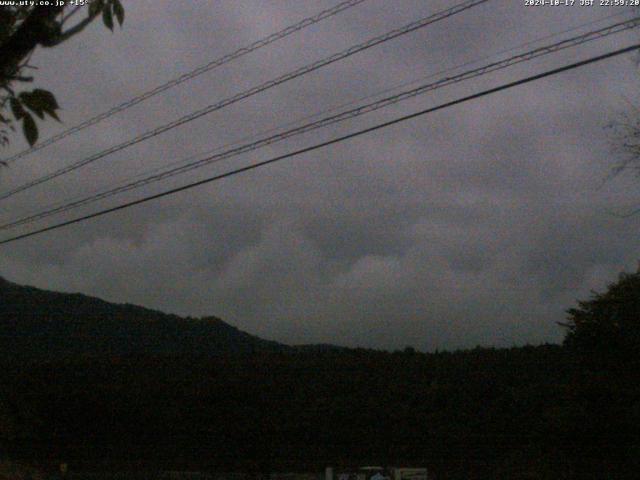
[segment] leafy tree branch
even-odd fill
[[[102,16],[103,22],[108,29],[114,31],[114,18],[122,27],[125,13],[120,0],[95,0],[88,5],[86,17],[68,27],[69,20],[83,7],[59,6],[0,6],[0,145],[4,146],[8,144],[16,124],[20,124],[25,138],[32,147],[38,140],[38,128],[36,118],[42,122],[47,116],[59,121],[57,113],[59,106],[53,94],[47,90],[39,89],[17,92],[23,84],[33,82],[33,75],[24,75],[23,71],[34,67],[28,64],[31,55],[36,48],[51,48],[59,45],[80,33],[99,16]]]

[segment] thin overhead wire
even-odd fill
[[[313,16],[307,18],[235,51],[213,60],[208,63],[157,86],[84,121],[8,158],[2,161],[8,164],[42,149],[78,132],[96,124],[116,114],[141,103],[152,97],[205,73],[273,43],[301,30],[356,6],[368,0],[348,0],[338,4]],[[76,8],[71,14],[76,12],[80,7]]]
[[[0,225],[0,231],[26,224],[83,206],[181,174],[186,172],[276,143],[295,136],[369,113],[434,90],[484,75],[543,56],[590,42],[640,26],[640,16],[633,19],[621,22],[548,45],[498,61],[455,75],[443,78],[435,82],[426,84],[325,118],[221,152],[135,181],[52,208]]]
[[[312,114],[303,116],[291,121],[245,136],[233,141],[167,164],[143,171],[134,175],[125,183],[121,181],[113,183],[107,188],[110,190],[128,185],[132,180],[143,178],[169,168],[187,164],[200,157],[229,149],[240,145],[247,141],[285,129],[301,123],[345,108],[389,93],[400,89],[419,84],[420,82],[446,74],[510,52],[517,51],[529,46],[579,30],[629,13],[624,11],[605,16],[524,43],[486,55],[478,59],[462,63],[428,75],[423,75],[416,79],[406,82],[399,83],[372,94],[369,94]],[[84,198],[88,195],[92,197],[101,193],[103,189],[94,189],[91,193],[73,196],[57,202],[48,208],[52,209],[62,207]],[[39,211],[33,211],[27,215],[37,215]],[[0,224],[0,229],[4,228]]]
[[[109,208],[67,221],[16,236],[0,241],[0,246],[13,242],[82,222],[137,205],[171,195],[255,169],[357,137],[437,111],[452,107],[463,103],[551,76],[628,53],[640,49],[640,44],[636,44],[584,60],[547,71],[470,95],[388,121],[288,153],[195,182]]]
[[[149,139],[247,98],[338,61],[342,60],[355,54],[450,17],[487,2],[491,0],[468,0],[452,7],[408,24],[379,36],[374,37],[364,42],[300,68],[221,101],[203,108],[131,139],[125,142],[109,148],[98,153],[19,186],[0,195],[0,200],[2,200],[90,164],[109,155]]]

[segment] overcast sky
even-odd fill
[[[120,303],[132,303],[183,315],[214,315],[252,334],[287,343],[325,343],[393,349],[411,345],[423,350],[560,342],[565,309],[615,280],[619,271],[636,269],[640,215],[622,220],[610,214],[640,204],[640,181],[627,175],[602,184],[621,154],[614,152],[612,134],[605,127],[638,105],[638,56],[631,54],[503,92],[177,195],[0,248],[0,274],[12,281],[48,289],[89,294]],[[531,41],[621,12],[620,16],[580,29],[579,33],[631,16],[621,7],[524,7],[524,0],[496,0],[317,71],[103,159],[88,167],[2,202],[0,216],[3,223],[56,202],[109,187],[138,174],[372,94],[470,62]],[[36,85],[54,91],[61,105],[64,126],[51,121],[41,127],[43,139],[187,71],[337,3],[333,0],[192,0],[188,2],[127,0],[125,26],[111,34],[99,21],[61,47],[34,53]],[[291,70],[456,3],[451,0],[369,0],[363,4],[182,85],[18,162],[0,173],[2,191]],[[42,226],[260,160],[547,69],[634,43],[640,36],[632,31],[428,94],[379,112],[242,156],[29,227]],[[25,148],[23,138],[15,136],[6,156]]]

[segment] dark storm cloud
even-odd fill
[[[637,217],[623,221],[608,214],[608,209],[636,202],[637,183],[622,178],[597,189],[614,161],[604,126],[628,107],[624,97],[634,100],[638,72],[632,57],[625,57],[492,96],[212,185],[5,247],[0,253],[2,274],[15,281],[52,289],[75,291],[189,315],[216,315],[252,333],[290,343],[326,342],[397,349],[409,344],[424,349],[559,341],[563,311],[594,288],[603,288],[621,270],[635,266]],[[499,0],[363,53],[104,159],[91,167],[5,202],[3,220],[50,202],[94,191],[152,168],[202,152],[316,112],[614,13],[600,8],[527,9],[519,2]],[[111,35],[98,23],[63,47],[34,55],[40,84],[57,92],[67,126],[333,4],[329,2],[196,2],[130,2],[124,29]],[[454,3],[371,0],[363,5],[188,83],[49,148],[3,172],[3,185],[23,182],[302,65]],[[336,133],[359,128],[548,68],[631,43],[636,37],[631,33],[457,86],[321,131],[148,188],[148,193],[318,142]],[[45,133],[56,133],[61,126],[48,124]]]

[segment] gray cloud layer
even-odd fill
[[[489,97],[193,191],[5,247],[0,252],[1,276],[54,290],[75,291],[189,315],[214,314],[254,334],[290,343],[322,342],[391,348],[413,345],[423,350],[560,341],[563,311],[594,288],[601,289],[622,269],[635,268],[638,216],[621,221],[606,212],[638,201],[636,180],[620,178],[598,188],[616,159],[604,126],[628,108],[625,98],[636,100],[638,71],[631,55]],[[482,7],[351,58],[110,157],[92,166],[5,202],[1,214],[3,221],[43,205],[102,187],[141,172],[348,101],[623,10],[600,8],[524,7],[521,1],[496,0]],[[98,24],[61,48],[34,55],[39,84],[56,92],[68,126],[151,87],[333,4],[329,1],[201,2],[128,2],[125,29],[111,34]],[[5,188],[75,160],[207,104],[453,3],[449,1],[371,0],[360,7],[198,79],[19,162],[1,174],[0,183]],[[631,43],[639,37],[632,32],[447,89],[322,132],[318,132],[146,189],[148,193],[329,138],[334,133],[368,125],[526,75]],[[53,134],[63,127],[48,123],[44,132]],[[22,147],[17,137],[11,150]]]

